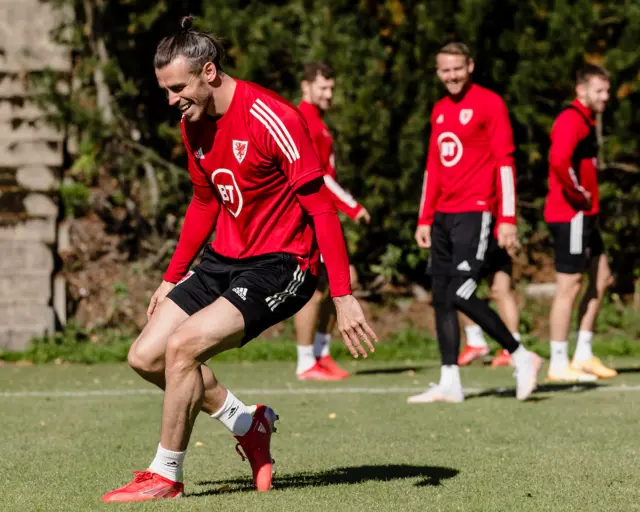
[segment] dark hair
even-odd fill
[[[160,69],[168,65],[177,57],[183,56],[188,60],[191,73],[198,73],[207,62],[212,62],[220,72],[222,68],[220,64],[224,54],[223,46],[219,39],[206,33],[194,31],[192,27],[194,17],[185,15],[180,22],[180,31],[173,35],[163,38],[158,45],[154,58],[154,68]]]
[[[461,42],[450,42],[441,47],[437,54],[458,55],[464,56],[467,60],[471,57],[470,51],[467,45]]]
[[[576,80],[577,84],[584,84],[588,82],[590,78],[597,76],[605,80],[609,80],[609,74],[603,67],[588,63],[582,66],[576,73]]]
[[[309,62],[304,65],[303,80],[310,82],[313,82],[317,78],[318,74],[327,79],[334,78],[334,71],[327,63],[318,61]]]

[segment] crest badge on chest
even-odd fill
[[[473,114],[473,110],[471,109],[462,109],[459,115],[459,119],[461,124],[464,125],[468,124],[472,118]]]
[[[238,163],[242,163],[246,156],[248,147],[248,141],[237,140],[233,140],[232,145],[233,153]]]

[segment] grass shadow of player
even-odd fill
[[[401,464],[395,465],[371,465],[335,468],[324,471],[316,472],[293,474],[274,477],[273,488],[277,490],[349,484],[358,484],[370,481],[386,481],[399,479],[414,478],[420,479],[414,485],[418,487],[433,487],[441,485],[442,480],[453,478],[458,475],[459,470],[451,468],[435,466],[417,466]],[[215,488],[188,494],[194,497],[251,491],[255,490],[250,478],[240,478],[216,481],[200,481],[195,484],[202,486],[215,486]]]
[[[544,384],[538,385],[534,393],[527,401],[530,402],[538,402],[548,399],[548,397],[535,396],[535,394],[540,393],[561,392],[565,391],[578,392],[586,392],[601,387],[596,383],[560,383],[556,384]],[[470,399],[488,397],[511,398],[516,397],[516,392],[515,388],[507,388],[501,387],[484,390],[476,393],[465,394],[465,399]]]
[[[401,366],[403,367],[376,368],[372,368],[368,369],[358,370],[353,373],[355,375],[371,375],[390,374],[388,375],[399,374],[409,372],[413,372],[417,373],[429,368],[429,366]],[[436,368],[435,364],[432,368]]]
[[[618,374],[640,373],[640,367],[626,367],[622,368],[615,368]]]

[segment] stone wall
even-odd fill
[[[65,73],[69,73],[71,61],[67,51],[52,42],[51,31],[62,14],[54,11],[48,3],[37,0],[0,0],[0,349],[18,350],[27,347],[31,338],[55,330],[56,320],[53,304],[54,278],[53,274],[58,212],[57,188],[63,158],[62,135],[44,121],[43,114],[29,99],[28,77],[46,68]]]

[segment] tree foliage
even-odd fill
[[[75,11],[75,21],[61,32],[75,50],[71,96],[60,96],[52,86],[46,100],[57,106],[58,118],[79,143],[67,177],[94,186],[105,183],[105,176],[117,184],[110,193],[110,202],[128,201],[130,211],[147,219],[150,229],[166,237],[176,234],[165,228],[167,218],[182,216],[191,194],[186,172],[181,172],[185,159],[177,128],[180,113],[171,111],[156,83],[151,59],[159,38],[176,30],[182,14],[198,15],[197,27],[225,38],[228,56],[223,67],[232,76],[261,83],[295,102],[299,99],[299,81],[303,62],[314,59],[330,61],[337,74],[336,106],[327,118],[336,137],[339,180],[371,210],[374,220],[369,228],[344,224],[355,261],[363,271],[396,279],[418,279],[425,257],[415,246],[413,238],[425,160],[431,107],[443,93],[434,71],[434,55],[440,45],[455,38],[469,43],[477,62],[473,80],[502,94],[510,110],[517,147],[517,170],[522,230],[526,254],[549,250],[541,213],[546,188],[548,136],[554,117],[574,96],[574,71],[584,60],[604,64],[612,74],[612,99],[602,121],[604,167],[601,172],[603,221],[617,271],[628,275],[636,266],[640,249],[638,200],[640,193],[638,175],[640,113],[640,4],[632,0],[614,0],[604,3],[585,0],[413,0],[289,0],[209,0],[205,2],[130,0],[57,0]]]

